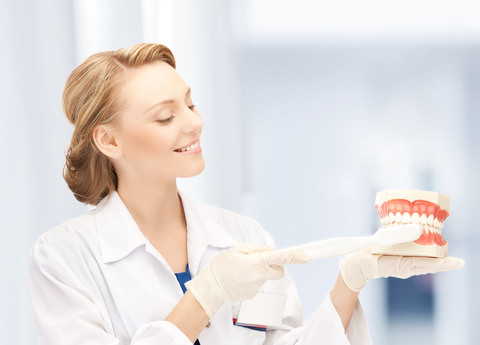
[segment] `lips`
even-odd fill
[[[196,140],[182,147],[178,148],[173,151],[178,152],[184,152],[193,150],[197,148],[198,148],[199,144],[200,144],[199,139]]]

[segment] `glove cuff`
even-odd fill
[[[218,310],[225,302],[226,300],[222,297],[223,295],[214,276],[211,274],[210,270],[205,270],[196,277],[185,284],[186,287],[195,298],[202,307],[210,320],[215,314]]]
[[[353,291],[358,292],[364,288],[369,280],[380,277],[378,263],[379,256],[372,254],[368,251],[359,251],[342,258],[340,262],[340,269],[341,275],[346,285]]]
[[[342,258],[339,265],[340,267],[340,273],[345,283],[349,289],[355,292],[360,292],[365,286],[367,281],[364,278],[359,267],[351,267],[347,262],[348,258]],[[357,270],[359,272],[353,272]]]

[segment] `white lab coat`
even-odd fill
[[[117,193],[113,192],[94,209],[79,217],[69,220],[45,233],[35,243],[30,254],[30,275],[31,295],[37,326],[38,345],[127,345],[156,345],[167,344],[190,345],[189,339],[173,324],[164,320],[183,295],[176,277],[165,260],[143,235]],[[237,318],[240,302],[226,303],[212,318],[211,325],[203,330],[198,339],[202,345],[310,344],[347,345],[363,345],[371,343],[364,314],[358,303],[347,333],[343,329],[340,319],[328,296],[323,302],[306,325],[302,328],[302,314],[300,301],[293,282],[288,274],[280,280],[267,282],[262,290],[268,292],[278,292],[288,295],[281,328],[262,332],[234,325],[231,318]],[[206,267],[212,258],[231,246],[245,242],[273,245],[271,237],[253,220],[230,211],[194,202],[180,191],[187,223],[187,243],[189,267],[193,277]]]

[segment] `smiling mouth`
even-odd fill
[[[176,152],[185,152],[194,150],[200,146],[200,141],[198,140],[192,144],[188,146],[181,148],[173,150]]]

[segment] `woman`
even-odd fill
[[[93,55],[74,70],[67,80],[63,97],[63,110],[74,129],[63,176],[79,202],[98,206],[94,210],[66,222],[42,235],[32,248],[30,260],[31,294],[36,317],[39,345],[91,344],[370,344],[367,325],[358,300],[358,293],[368,280],[380,276],[409,275],[455,268],[461,264],[454,260],[427,260],[424,271],[412,271],[413,262],[395,256],[393,265],[362,251],[342,260],[341,272],[331,292],[306,325],[302,327],[301,306],[293,283],[282,265],[309,261],[301,252],[282,253],[274,251],[272,238],[253,220],[226,210],[194,202],[176,188],[176,178],[198,175],[205,167],[200,142],[203,123],[191,99],[191,91],[175,70],[175,59],[167,47],[155,44],[138,44],[128,48]],[[284,307],[279,313],[280,325],[240,325],[235,322],[243,307],[239,302],[254,297],[260,290],[272,296],[283,296]],[[398,260],[404,260],[406,271],[396,272]]]

